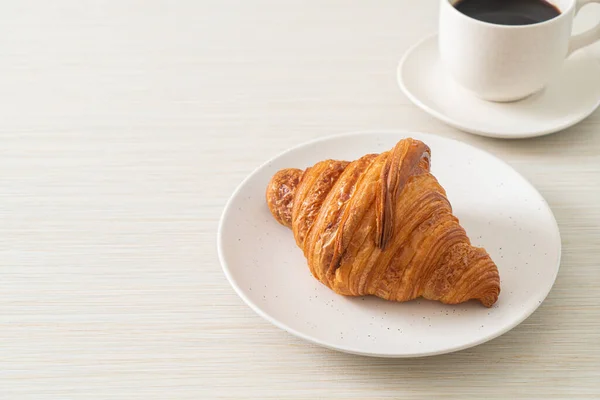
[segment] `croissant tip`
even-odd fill
[[[487,308],[491,308],[495,303],[496,302],[495,300],[483,299],[479,299],[480,302],[483,306]]]
[[[291,228],[292,224],[292,211],[294,194],[304,171],[297,169],[282,169],[275,174],[271,179],[267,187],[266,194],[267,204],[272,215],[279,223],[287,227]]]
[[[480,303],[484,306],[488,308],[490,308],[497,302],[499,295],[499,290],[500,292],[499,286],[497,291],[493,293],[491,293],[478,299]]]

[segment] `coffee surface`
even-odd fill
[[[560,10],[555,6],[544,0],[460,0],[454,4],[454,7],[462,13],[477,20],[494,24],[505,25],[527,25],[534,24],[546,21],[560,15]]]

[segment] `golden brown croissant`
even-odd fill
[[[298,246],[303,250],[313,276],[337,293],[351,296],[374,295],[388,300],[406,301],[420,297],[454,305],[475,298],[488,308],[496,302],[500,291],[500,281],[497,267],[484,249],[472,246],[464,230],[454,216],[445,192],[430,171],[430,149],[422,142],[412,139],[403,139],[389,152],[367,155],[353,162],[329,160],[322,161],[304,171],[297,169],[285,169],[275,173],[268,186],[266,196],[270,211],[280,223],[292,229]]]

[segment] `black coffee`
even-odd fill
[[[464,14],[475,19],[485,22],[502,25],[526,25],[538,23],[546,21],[560,15],[560,10],[553,5],[543,0],[460,0],[454,4],[455,8]]]

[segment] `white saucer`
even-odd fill
[[[545,135],[567,128],[579,122],[591,114],[600,104],[600,62],[584,51],[579,51],[565,61],[564,67],[559,77],[540,92],[520,101],[509,103],[497,103],[481,100],[462,88],[449,77],[443,68],[439,58],[437,34],[426,38],[410,48],[400,62],[397,73],[399,86],[412,102],[431,115],[456,128],[479,135],[500,138],[524,138]]]
[[[238,295],[257,313],[275,325],[299,337],[326,347],[350,353],[384,357],[414,357],[446,353],[477,345],[494,338],[515,327],[538,308],[552,287],[559,268],[561,249],[560,235],[552,212],[540,194],[513,168],[492,155],[469,145],[438,136],[414,132],[389,132],[373,131],[325,138],[292,148],[267,162],[247,177],[234,193],[225,208],[218,230],[218,253],[226,276]],[[311,274],[302,251],[297,247],[291,230],[277,223],[270,213],[265,200],[265,191],[270,178],[281,168],[304,168],[326,158],[353,160],[365,154],[389,150],[401,139],[409,136],[424,141],[431,149],[431,170],[446,191],[453,209],[474,245],[484,247],[498,266],[501,280],[501,295],[493,308],[485,308],[475,301],[453,306],[425,300],[397,303],[371,297],[345,297],[335,293],[316,280]],[[239,340],[253,341],[250,332]]]

